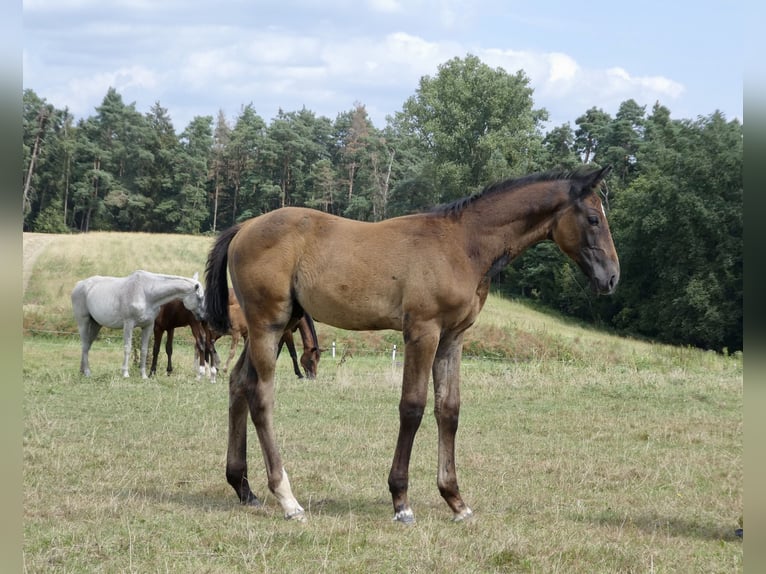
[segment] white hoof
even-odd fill
[[[406,508],[395,513],[393,521],[408,525],[415,524],[416,521],[413,512],[410,508]]]
[[[467,522],[473,519],[474,515],[472,511],[468,506],[462,512],[456,513],[453,517],[453,522]]]
[[[301,508],[293,512],[284,516],[285,520],[293,521],[301,523],[306,523],[307,521],[304,510]]]

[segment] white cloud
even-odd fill
[[[70,78],[58,84],[51,91],[39,94],[60,108],[67,107],[76,117],[84,117],[92,114],[96,106],[100,105],[109,88],[113,87],[123,96],[127,91],[146,90],[151,93],[157,91],[161,83],[160,77],[157,72],[141,66],[128,66],[109,72],[98,73],[90,76],[83,76]],[[125,104],[130,103],[130,99],[126,98]],[[146,111],[139,108],[138,111]]]
[[[603,69],[582,67],[571,55],[558,52],[542,52],[487,49],[476,54],[487,64],[494,67],[501,67],[511,74],[523,69],[533,88],[536,107],[546,107],[551,113],[551,123],[558,124],[568,121],[572,121],[591,107],[599,107],[610,113],[615,113],[620,103],[631,98],[641,105],[651,104],[658,100],[664,102],[680,98],[685,90],[683,85],[671,79],[660,76],[633,76],[623,68],[618,67]]]
[[[496,45],[484,48],[453,39],[461,35],[452,33],[436,41],[437,33],[416,35],[394,27],[379,35],[362,27],[352,32],[340,33],[331,26],[317,24],[308,29],[248,26],[246,22],[223,25],[194,24],[172,25],[153,20],[131,23],[115,15],[110,20],[84,21],[81,27],[40,36],[47,51],[24,51],[25,87],[31,87],[58,106],[68,106],[74,113],[88,115],[101,101],[109,86],[130,91],[127,101],[140,97],[142,110],[159,98],[164,107],[190,109],[195,98],[201,114],[214,114],[217,107],[235,110],[251,101],[267,120],[278,107],[291,111],[296,102],[319,113],[333,116],[359,101],[367,107],[377,125],[383,125],[385,115],[394,113],[416,90],[421,76],[435,76],[439,66],[452,58],[475,54],[488,66],[501,67],[512,74],[523,68],[534,90],[535,106],[548,108],[554,122],[572,120],[594,105],[613,113],[620,102],[632,97],[641,104],[678,99],[685,88],[674,80],[660,76],[633,76],[624,68],[599,69],[585,67],[568,53],[505,49]],[[446,26],[466,26],[477,0],[414,0],[405,4],[402,0],[367,0],[366,7],[378,20],[400,18],[405,5],[407,17],[426,15]],[[26,0],[25,9],[36,8],[57,12],[56,6],[85,9],[97,0]],[[140,8],[166,4],[149,0],[119,0],[119,5]],[[337,9],[342,0],[330,3]]]
[[[547,57],[549,64],[549,73],[546,81],[550,83],[565,82],[571,82],[577,75],[579,71],[579,66],[573,58],[563,53],[549,53]]]
[[[611,82],[616,91],[638,90],[639,92],[656,93],[674,99],[680,97],[684,91],[684,87],[682,84],[661,76],[635,77],[631,76],[627,71],[619,67],[606,69],[605,75]]]

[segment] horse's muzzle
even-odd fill
[[[609,295],[613,294],[619,281],[619,272],[614,273],[606,273],[600,276],[594,275],[591,279],[591,286],[594,292],[600,295]]]

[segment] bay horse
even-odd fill
[[[282,348],[286,344],[292,361],[295,374],[299,379],[304,377],[301,368],[305,369],[306,377],[310,379],[316,378],[317,370],[321,352],[313,320],[310,315],[304,314],[292,329],[285,329],[280,340],[277,351],[277,357],[280,353]],[[246,342],[248,333],[246,321],[233,289],[229,288],[229,310],[230,328],[227,334],[231,336],[231,345],[229,355],[222,371],[227,372],[241,338]],[[299,331],[302,340],[303,350],[299,363],[293,337],[294,330]],[[217,334],[216,340],[223,335]]]
[[[184,306],[201,320],[204,312],[204,290],[196,273],[190,278],[173,275],[158,274],[138,269],[126,277],[92,276],[77,283],[71,294],[74,317],[78,325],[82,349],[80,372],[90,377],[88,353],[102,326],[116,329],[123,328],[124,349],[123,376],[129,377],[128,367],[131,351],[133,328],[141,327],[140,373],[142,378],[147,378],[146,367],[148,345],[151,329],[162,305],[174,299],[181,299]]]
[[[276,349],[281,334],[307,311],[317,320],[346,330],[402,330],[405,349],[399,415],[399,431],[388,479],[395,521],[407,524],[416,520],[408,499],[408,469],[414,439],[424,414],[430,374],[433,378],[438,439],[437,487],[458,522],[474,515],[459,493],[455,461],[455,442],[460,406],[459,380],[464,333],[475,321],[487,298],[491,278],[530,246],[550,239],[581,268],[598,294],[612,294],[619,280],[619,262],[598,189],[611,168],[601,169],[585,168],[574,172],[534,174],[493,184],[476,194],[426,212],[374,222],[354,221],[306,208],[286,207],[247,220],[220,233],[209,252],[206,269],[206,314],[214,329],[228,328],[228,299],[227,270],[247,321],[249,341],[229,377],[229,422],[226,477],[243,504],[261,505],[249,484],[246,455],[247,415],[249,411],[256,428],[265,463],[269,488],[279,502],[286,518],[305,521],[305,512],[294,496],[276,442],[273,421]]]
[[[188,326],[192,332],[195,346],[195,361],[198,361],[197,380],[203,377],[208,369],[210,373],[210,381],[215,383],[218,363],[217,356],[212,335],[206,327],[205,322],[200,320],[189,310],[185,307],[182,300],[176,299],[163,304],[154,322],[153,330],[154,338],[150,376],[156,375],[158,356],[164,333],[167,332],[165,349],[167,357],[167,375],[173,371],[172,360],[174,333],[175,328]]]

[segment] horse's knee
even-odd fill
[[[457,431],[459,424],[459,407],[453,406],[446,406],[442,405],[441,407],[435,407],[434,412],[438,427],[444,432],[455,434]]]
[[[413,402],[409,402],[402,401],[399,406],[400,422],[402,427],[414,428],[416,431],[422,420],[425,409],[425,404],[419,401]]]

